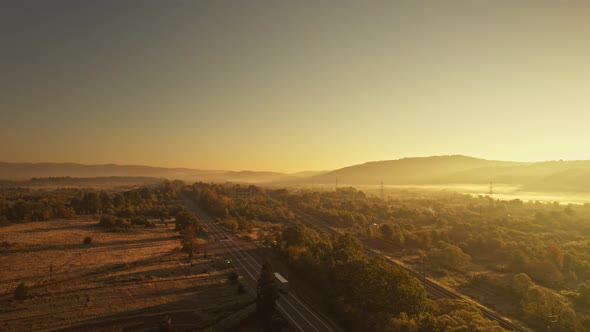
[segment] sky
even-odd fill
[[[296,171],[334,169],[363,162],[417,156],[460,154],[490,159],[525,161],[568,159],[589,159],[590,119],[590,1],[438,1],[124,1],[17,1],[0,3],[0,162],[76,162],[88,164],[116,163],[206,169]]]

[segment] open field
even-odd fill
[[[65,220],[49,222],[25,223],[1,228],[0,243],[7,242],[0,250],[0,265],[3,271],[0,275],[0,331],[15,331],[78,330],[91,328],[95,331],[133,331],[154,329],[166,315],[170,315],[173,325],[185,330],[206,328],[253,302],[252,291],[239,295],[237,291],[237,284],[228,282],[227,277],[229,271],[222,256],[217,256],[215,246],[211,246],[207,259],[201,255],[190,265],[186,260],[186,255],[177,251],[179,243],[171,226],[158,225],[155,229],[139,227],[128,233],[106,233],[95,226],[96,220]],[[12,291],[23,280],[30,288],[29,297],[21,301],[13,300]],[[86,236],[92,237],[92,244],[87,246],[82,243]]]

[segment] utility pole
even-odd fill
[[[314,176],[312,176],[311,179],[311,188],[313,192],[314,189]]]
[[[381,199],[384,200],[385,200],[384,195],[384,188],[383,181],[381,181],[381,189],[380,187]]]
[[[338,187],[338,179],[336,176],[335,184],[335,188],[337,191]]]

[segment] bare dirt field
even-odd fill
[[[179,253],[177,233],[164,225],[153,228],[139,227],[128,233],[108,233],[95,226],[97,222],[90,220],[67,220],[59,221],[27,223],[0,228],[0,331],[41,331],[65,329],[71,331],[91,330],[96,331],[153,331],[167,314],[171,317],[173,326],[182,330],[202,329],[212,325],[239,309],[246,307],[253,302],[252,289],[240,295],[237,291],[238,285],[227,280],[229,269],[223,257],[216,254],[217,250],[215,244],[209,247],[207,258],[201,253],[191,266],[186,259],[186,254]],[[22,280],[29,286],[29,296],[24,300],[13,300],[13,290]],[[83,239],[89,235],[92,239],[91,245],[83,245]]]

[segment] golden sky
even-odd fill
[[[590,142],[590,2],[584,1],[336,1],[38,1],[4,3],[0,16],[0,161],[110,163],[212,169],[293,171],[331,169],[364,162],[414,156],[461,154],[491,159],[526,161],[564,159],[590,159],[585,143]]]

